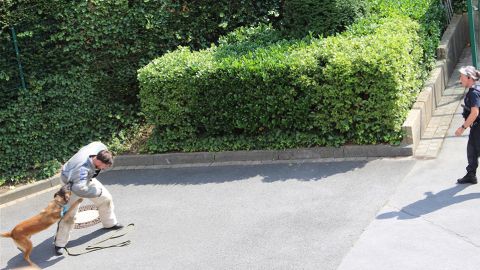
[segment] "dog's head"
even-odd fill
[[[62,204],[66,204],[70,200],[71,192],[71,188],[70,184],[67,184],[63,186],[62,185],[61,189],[54,194],[54,198],[57,199],[57,198],[60,199]]]

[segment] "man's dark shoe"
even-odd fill
[[[477,178],[474,174],[468,173],[464,176],[464,177],[457,180],[457,183],[460,184],[477,184]]]
[[[109,230],[116,230],[120,229],[124,227],[122,224],[118,223],[117,224],[113,226],[108,228],[104,228],[104,229]]]
[[[55,254],[59,256],[63,255],[64,253],[64,247],[61,247],[55,246]]]

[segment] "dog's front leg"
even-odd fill
[[[63,219],[67,222],[73,221],[74,215],[76,213],[75,209],[77,209],[80,204],[83,200],[83,198],[79,198],[73,203],[65,214],[64,213]]]

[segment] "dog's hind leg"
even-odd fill
[[[24,247],[24,243],[20,241],[18,241],[15,239],[13,239],[15,244],[18,247],[16,248],[22,252],[25,252],[26,248]]]
[[[30,265],[35,266],[37,265],[31,261],[30,256],[31,253],[33,249],[33,245],[29,238],[25,237],[23,237],[19,239],[14,239],[15,244],[22,250],[24,254],[24,258]]]

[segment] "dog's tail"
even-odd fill
[[[1,238],[2,237],[11,238],[12,236],[11,237],[11,232],[3,232],[5,233],[0,233]]]

